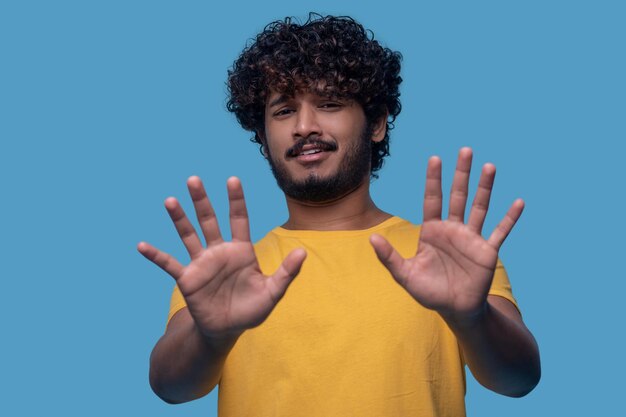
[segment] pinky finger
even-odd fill
[[[137,246],[138,251],[146,258],[162,269],[176,280],[182,275],[184,268],[177,260],[170,255],[157,249],[151,245],[145,242],[140,242]]]
[[[524,208],[524,201],[521,199],[517,199],[511,206],[505,216],[492,233],[488,240],[488,244],[497,249],[499,249],[520,217]]]

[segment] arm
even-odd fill
[[[496,169],[491,163],[483,166],[478,189],[466,224],[464,220],[472,155],[470,148],[465,148],[460,151],[450,197],[448,220],[442,220],[441,161],[434,157],[429,160],[424,199],[424,216],[417,253],[414,257],[405,260],[382,236],[372,235],[371,242],[378,257],[396,280],[417,301],[425,307],[437,311],[455,334],[471,371],[481,384],[503,395],[521,396],[531,391],[538,382],[540,376],[539,355],[536,343],[512,303],[500,297],[488,296],[498,257],[498,250],[521,215],[524,205],[522,200],[515,201],[503,219],[487,240],[481,234],[488,207]]]
[[[539,381],[541,372],[538,347],[534,338],[524,324],[516,307],[507,299],[497,296],[489,296],[484,312],[478,317],[466,323],[446,319],[448,325],[455,334],[461,347],[466,361],[476,379],[485,387],[501,394],[513,397],[520,397],[525,395],[533,389]]]
[[[219,382],[223,365],[229,352],[237,340],[236,336],[223,339],[209,339],[201,334],[187,308],[183,308],[172,317],[165,333],[157,343],[152,352],[150,359],[150,384],[153,390],[160,398],[169,403],[179,403],[193,400],[208,394]]]
[[[176,403],[192,400],[209,393],[219,380],[225,359],[238,338],[245,330],[258,326],[267,318],[299,271],[306,256],[305,250],[298,249],[289,253],[279,268],[272,276],[264,276],[259,267],[250,238],[248,217],[242,188],[238,179],[232,178],[227,181],[229,200],[232,241],[228,242],[222,239],[215,214],[199,178],[191,177],[187,182],[201,229],[206,242],[205,248],[176,198],[168,198],[164,204],[191,259],[188,265],[184,266],[171,256],[144,242],[138,245],[139,252],[174,278],[188,306],[176,314],[170,322],[165,334],[154,348],[150,363],[150,382],[156,394],[167,402]]]

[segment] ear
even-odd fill
[[[388,113],[385,111],[384,115],[379,118],[373,126],[372,135],[372,141],[377,143],[382,141],[385,137],[387,130],[387,123]]]
[[[255,132],[257,137],[260,139],[261,143],[261,153],[267,160],[268,156],[267,149],[267,144],[265,136],[264,131],[260,130],[256,130]]]

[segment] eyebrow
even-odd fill
[[[280,104],[282,104],[288,100],[289,98],[289,97],[283,94],[282,94],[268,104],[270,108]]]

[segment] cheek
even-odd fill
[[[351,138],[360,136],[366,124],[365,115],[354,111],[346,115],[337,114],[337,117],[332,117],[326,120],[326,126],[328,131],[341,138]]]
[[[291,130],[289,126],[285,123],[266,123],[264,131],[265,133],[266,142],[270,147],[275,148],[290,146]]]

